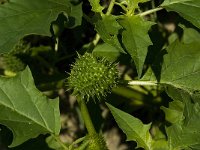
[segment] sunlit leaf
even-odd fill
[[[148,32],[152,24],[151,22],[145,21],[142,18],[134,16],[130,16],[126,17],[122,18],[124,19],[119,20],[119,22],[123,28],[122,37],[122,41],[128,53],[130,54],[134,61],[136,66],[139,77],[140,77],[142,73],[143,67],[147,54],[148,48],[152,43],[149,37]]]
[[[118,125],[123,131],[126,134],[128,142],[129,141],[136,141],[137,143],[137,147],[141,147],[145,149],[146,150],[151,150],[152,148],[152,140],[151,136],[149,132],[149,130],[151,126],[151,124],[144,124],[138,119],[132,116],[131,115],[120,110],[107,103],[107,107],[108,106]]]
[[[62,12],[64,12],[67,17],[71,10],[69,1],[67,0],[54,0],[56,1],[48,0],[34,0],[30,1],[24,0],[13,0],[5,4],[0,6],[0,53],[9,52],[13,47],[19,40],[20,39],[26,35],[31,34],[38,34],[50,36],[50,25],[52,21],[56,20],[57,16]]]
[[[147,72],[147,73],[143,79],[144,80],[155,80],[155,76],[160,84],[166,85],[170,85],[175,87],[181,89],[191,92],[192,91],[200,91],[200,81],[199,83],[200,77],[200,50],[199,52],[200,46],[200,39],[196,39],[197,36],[189,36],[187,35],[191,33],[188,31],[189,32],[184,32],[184,35],[181,41],[177,40],[171,44],[169,46],[163,54],[163,56],[158,56],[160,57],[159,59],[163,57],[163,61],[156,63],[152,66],[152,71]],[[191,39],[188,41],[185,40],[189,38]],[[153,68],[155,67],[156,69]]]
[[[58,99],[54,100],[50,100],[45,96],[35,87],[31,73],[28,67],[22,72],[16,76],[11,78],[1,77],[0,78],[0,123],[8,127],[13,133],[13,141],[11,146],[16,146],[21,144],[31,138],[35,138],[40,134],[52,133],[53,134],[59,134],[60,128],[60,124]]]
[[[199,28],[200,28],[200,1],[198,0],[165,0],[163,4],[161,5],[165,8],[170,11],[174,11],[178,13],[184,18],[192,23]]]

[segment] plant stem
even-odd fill
[[[91,118],[86,105],[85,100],[80,98],[80,97],[77,96],[77,100],[80,108],[81,114],[82,116],[86,127],[89,135],[92,135],[97,134],[92,122]]]
[[[155,11],[152,16],[151,14],[151,18],[155,21],[157,20],[157,13]],[[155,6],[155,1],[151,1],[152,9],[153,9],[157,8]]]
[[[95,36],[94,41],[93,39],[93,44],[95,47],[98,43],[100,39],[100,35],[97,33]]]
[[[128,88],[130,87],[119,86],[117,87],[112,89],[112,92],[116,94],[124,97],[129,99],[133,99],[137,100],[135,99],[142,101],[145,97],[146,95],[143,93],[134,89]]]
[[[154,86],[158,85],[158,83],[153,81],[136,81],[132,80],[134,81],[129,81],[129,83],[127,84],[132,85],[143,85],[143,86],[147,85]]]
[[[111,0],[109,6],[107,10],[106,15],[110,15],[115,4],[115,0]]]
[[[56,41],[54,49],[56,50],[54,51],[58,51],[59,41],[59,37],[56,37]]]
[[[80,142],[84,141],[85,137],[85,136],[81,138],[80,138],[75,141],[69,146],[69,150],[75,150],[73,148],[75,144],[79,144]]]
[[[162,7],[158,7],[158,8],[151,9],[147,11],[137,14],[137,15],[143,17],[141,16],[145,16],[155,12],[159,11],[163,9]]]

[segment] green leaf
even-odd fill
[[[93,53],[95,56],[104,57],[108,60],[112,61],[116,61],[120,55],[120,53],[119,49],[116,48],[106,43],[102,43],[104,44],[98,45],[94,48]]]
[[[31,72],[27,67],[23,72],[21,72],[16,76],[12,78],[0,77],[0,123],[8,127],[13,133],[13,141],[11,145],[13,147],[19,145],[24,142],[31,138],[35,138],[40,134],[52,133],[53,134],[59,134],[60,128],[59,110],[59,106],[58,99],[54,100],[50,100],[45,96],[35,87]]]
[[[184,18],[192,23],[199,28],[200,28],[200,1],[198,0],[165,0],[163,4],[161,5],[165,8],[170,11],[174,11],[178,13]]]
[[[183,110],[184,106],[182,102],[180,101],[174,101],[169,104],[169,108],[162,106],[161,105],[161,109],[165,112],[165,119],[170,122],[173,123],[179,122],[182,121],[184,117],[183,116]]]
[[[199,84],[200,76],[200,53],[199,49],[200,47],[200,43],[198,42],[193,42],[188,44],[182,43],[181,44],[178,40],[171,45],[170,45],[168,49],[167,50],[168,54],[164,56],[164,61],[161,74],[161,81],[159,82],[163,83],[175,86],[175,87],[187,90],[200,90],[200,82]]]
[[[166,140],[162,139],[157,141],[156,141],[153,143],[152,150],[169,150],[168,144]]]
[[[184,149],[189,148],[193,149],[193,147],[197,149],[200,149],[200,125],[199,127],[200,121],[200,107],[199,103],[195,102],[194,97],[190,97],[192,96],[187,92],[182,90],[175,89],[172,87],[167,87],[170,88],[167,92],[175,101],[179,101],[176,99],[180,99],[182,102],[184,106],[182,111],[183,115],[182,120],[180,120],[171,126],[167,128],[167,132],[169,143],[168,141],[170,149]]]
[[[199,52],[200,46],[200,39],[196,39],[197,35],[195,36],[190,36],[190,34],[191,30],[185,30],[181,41],[177,40],[171,44],[169,46],[166,50],[166,52],[164,56],[160,56],[158,57],[163,57],[163,61],[153,64],[152,68],[157,66],[157,70],[153,69],[152,70],[154,71],[148,71],[145,76],[142,80],[148,80],[155,81],[155,75],[159,83],[165,85],[170,85],[180,89],[185,90],[189,92],[194,91],[200,91],[200,81],[199,83],[200,77],[200,50]],[[189,41],[186,39],[190,38],[190,40]]]
[[[148,125],[143,124],[140,120],[118,109],[107,103],[106,103],[115,119],[115,120],[119,126],[127,136],[127,140],[129,141],[133,141],[132,140],[137,142],[137,146],[140,147],[145,148],[143,149],[148,150],[152,149],[152,140],[151,136],[149,132],[149,130],[151,126],[151,124],[146,124]]]
[[[152,24],[151,22],[145,21],[142,18],[134,16],[127,16],[120,20],[119,21],[119,22],[124,29],[122,33],[122,41],[128,53],[130,54],[134,61],[137,69],[138,75],[140,77],[142,73],[143,67],[146,57],[148,49],[148,45],[149,47],[152,43],[148,34],[148,32]]]
[[[30,34],[38,34],[50,36],[50,25],[52,21],[56,20],[57,17],[59,13],[64,12],[67,16],[70,12],[70,3],[66,0],[58,0],[54,1],[50,0],[35,0],[31,1],[23,0],[13,0],[8,3],[3,4],[5,5],[0,5],[0,53],[9,52],[17,42],[20,39],[24,36]]]
[[[191,28],[183,28],[184,32],[184,37],[183,35],[182,41],[185,43],[191,43],[195,41],[198,42],[200,41],[199,38],[200,40],[200,33],[197,31]]]
[[[90,4],[92,7],[92,11],[97,12],[102,12],[103,8],[104,9],[100,4],[100,0],[89,0]]]
[[[82,23],[83,12],[82,9],[82,3],[81,3],[77,5],[72,5],[71,12],[69,17],[68,26],[71,28],[75,28],[73,27],[80,26]]]
[[[121,27],[116,20],[117,18],[111,15],[107,16],[104,16],[101,20],[99,19],[95,24],[95,28],[98,33],[104,42],[106,42],[106,43],[111,45],[119,49],[121,51],[119,52],[125,53],[118,39],[118,35],[119,31],[121,28]]]

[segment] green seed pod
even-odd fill
[[[17,56],[9,54],[3,54],[1,57],[1,59],[2,65],[5,70],[10,71],[16,73],[23,70],[25,67],[25,65]]]
[[[82,57],[81,55],[72,66],[71,72],[69,77],[68,78],[68,83],[69,89],[73,89],[73,95],[80,96],[81,98],[85,98],[89,101],[89,98],[96,98],[100,99],[101,97],[105,97],[111,90],[111,89],[117,85],[118,81],[118,71],[115,64],[112,63],[103,58],[98,58],[89,53],[85,53]]]
[[[89,136],[89,141],[88,145],[87,150],[108,150],[107,145],[106,147],[106,143],[102,135],[101,134],[97,134],[95,135]]]

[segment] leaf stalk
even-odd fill
[[[130,81],[129,80],[128,85],[137,85],[146,86],[144,85],[154,86],[158,85],[158,83],[153,81],[138,81],[132,80],[134,81]]]
[[[110,15],[112,11],[115,4],[115,0],[111,0],[111,1],[107,10],[106,15]]]
[[[147,11],[137,14],[137,16],[141,16],[141,17],[154,13],[163,9],[162,7],[156,7],[158,8],[151,9]]]

